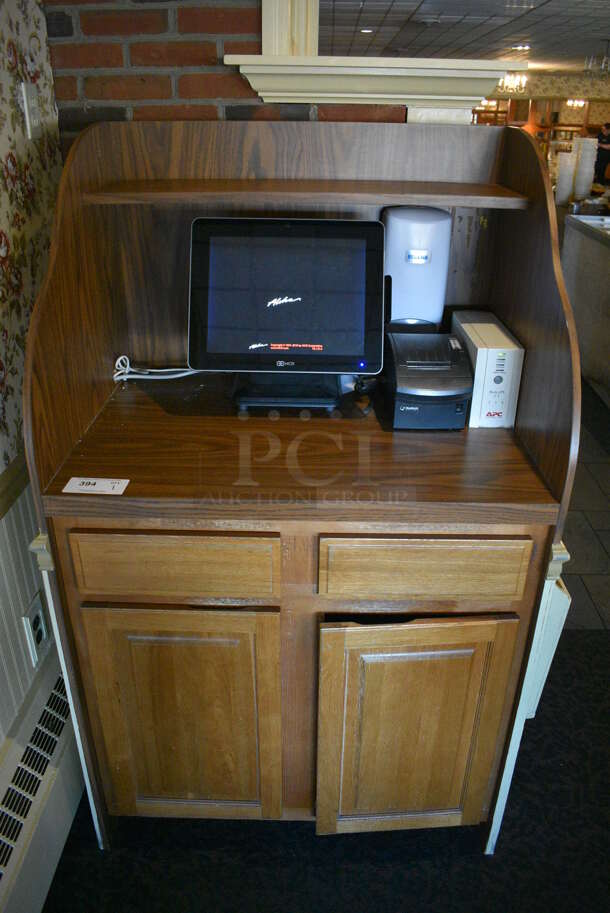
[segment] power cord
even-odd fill
[[[183,368],[153,368],[132,366],[128,355],[120,355],[115,362],[113,380],[117,382],[131,380],[153,380],[157,381],[166,380],[172,380],[201,373],[201,371],[187,367]]]

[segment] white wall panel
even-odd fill
[[[19,711],[31,685],[35,672],[30,660],[22,624],[21,617],[42,583],[34,556],[27,549],[37,532],[31,493],[29,485],[0,521],[0,744]]]

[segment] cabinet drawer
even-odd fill
[[[258,598],[279,596],[280,537],[247,537],[164,534],[73,532],[68,535],[78,588],[82,594],[115,594],[181,598],[214,597]]]
[[[500,539],[426,538],[339,538],[321,537],[319,549],[319,593],[323,595],[364,599],[449,598],[487,597],[514,600],[522,597],[533,544],[529,538]]]

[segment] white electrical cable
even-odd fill
[[[163,368],[159,369],[143,367],[132,367],[128,355],[121,355],[116,359],[113,376],[113,380],[117,382],[131,380],[153,380],[157,381],[166,380],[172,380],[201,373],[201,371],[187,367],[183,368]]]

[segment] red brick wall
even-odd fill
[[[77,133],[90,123],[109,120],[170,119],[363,120],[405,122],[405,106],[263,104],[236,69],[222,64],[224,53],[261,53],[261,0],[218,0],[175,2],[147,0],[44,0],[63,147],[67,149]]]

